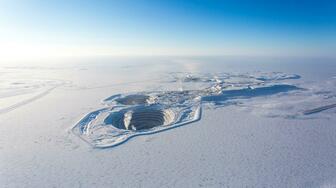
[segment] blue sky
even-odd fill
[[[205,1],[197,0],[193,1],[161,0],[70,0],[1,0],[0,5],[0,47],[4,57],[51,55],[59,56],[66,55],[195,55],[246,55],[269,56],[333,56],[336,48],[336,1],[277,1],[273,0],[265,1]]]

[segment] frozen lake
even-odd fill
[[[73,60],[54,62],[0,65],[0,187],[332,187],[336,186],[336,168],[334,162],[336,155],[336,61],[328,59],[304,59],[192,57],[158,57],[148,58],[130,58]]]

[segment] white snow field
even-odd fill
[[[47,63],[7,64],[0,67],[0,187],[336,187],[336,62],[330,59],[301,59],[194,57],[139,57],[137,58],[103,58]]]

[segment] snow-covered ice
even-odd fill
[[[0,187],[329,187],[336,186],[336,170],[334,162],[336,155],[335,119],[336,107],[336,66],[332,60],[283,60],[265,59],[261,60],[213,58],[185,58],[164,57],[154,58],[96,59],[76,62],[38,63],[27,65],[0,66]]]

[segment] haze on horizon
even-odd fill
[[[165,1],[147,0],[118,0],[114,1],[74,0],[45,1],[41,0],[1,0],[0,5],[0,63],[14,61],[43,58],[97,56],[102,55],[106,56],[159,55],[199,55],[290,56],[313,57],[330,57],[335,58],[336,40],[336,1],[329,0],[315,1],[224,1],[203,1],[199,0],[187,1],[170,0]]]

